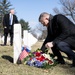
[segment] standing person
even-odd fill
[[[17,19],[16,15],[13,14],[15,13],[14,9],[11,9],[9,14],[5,14],[3,20],[4,33],[4,45],[8,44],[7,43],[7,37],[9,32],[10,36],[10,44],[12,47],[13,43],[13,25],[16,23],[18,23],[18,19]]]
[[[42,26],[46,26],[47,27],[47,31],[48,33],[46,38],[41,48],[42,52],[43,51],[47,48],[51,48],[55,56],[56,54],[57,58],[57,61],[62,64],[65,64],[65,62],[60,52],[61,51],[65,53],[70,57],[71,57],[71,58],[73,61],[72,65],[70,66],[75,67],[75,54],[72,49],[75,49],[75,26],[68,18],[61,14],[56,14],[58,15],[52,16],[51,14],[44,12],[40,14],[39,18],[39,22],[40,22],[44,25]]]

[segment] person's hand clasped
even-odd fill
[[[49,48],[53,47],[53,43],[51,42],[47,42],[49,43],[46,43],[45,47],[48,48]]]

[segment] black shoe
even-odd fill
[[[72,57],[70,56],[68,56],[68,60],[72,60]]]
[[[13,46],[13,44],[10,44],[10,46]]]
[[[71,67],[75,67],[75,59],[74,57],[72,65],[71,66]]]
[[[5,44],[1,44],[1,46],[7,46]]]
[[[70,67],[75,67],[75,64],[71,64]]]
[[[63,60],[56,59],[55,62],[57,62],[59,64],[65,64],[65,61]]]

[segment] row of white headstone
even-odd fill
[[[31,46],[35,44],[38,40],[30,33],[26,30],[23,31],[23,40],[21,35],[22,29],[21,28],[21,24],[14,24],[14,34],[13,47],[14,50],[13,55],[13,62],[14,64],[17,63],[19,56],[22,50],[21,51],[23,45],[24,46],[28,46],[30,49],[31,51]],[[4,41],[4,35],[2,38],[0,35],[0,45],[2,41],[3,43]],[[7,44],[10,40],[10,38],[7,38]]]
[[[14,49],[14,63],[17,63],[19,56],[21,52],[22,46],[28,46],[31,50],[31,46],[37,42],[38,41],[30,32],[29,34],[27,30],[24,30],[23,33],[23,40],[21,37],[21,30],[22,32],[21,28],[21,24],[15,24],[14,27],[14,42],[13,40],[14,46],[13,45]]]

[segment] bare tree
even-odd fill
[[[62,5],[61,10],[60,10],[57,8],[55,8],[53,9],[55,13],[60,14],[58,13],[65,14],[63,15],[70,17],[75,23],[75,0],[59,0],[61,5]]]
[[[39,40],[45,39],[47,35],[47,28],[42,26],[39,22],[38,26],[36,26],[36,28],[29,31],[33,34],[34,38],[35,37]]]

